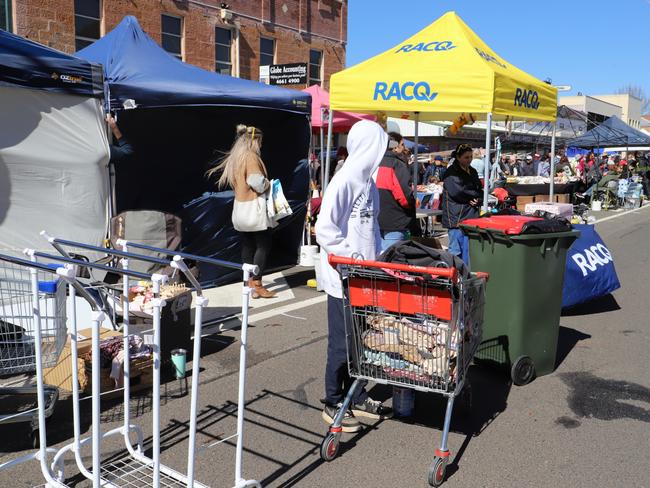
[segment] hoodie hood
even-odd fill
[[[321,247],[321,279],[324,290],[330,295],[337,298],[342,298],[341,279],[337,271],[332,268],[327,261],[328,254],[365,259],[375,259],[381,242],[378,220],[379,208],[379,195],[372,176],[379,166],[386,150],[389,137],[377,123],[370,121],[360,121],[353,126],[349,133],[347,146],[349,154],[344,166],[332,179],[324,194],[316,227],[317,241]]]
[[[358,182],[363,182],[364,187],[377,169],[386,151],[389,137],[379,124],[371,121],[363,120],[355,124],[349,132],[347,141],[348,157],[345,164],[340,172],[345,174],[347,178],[351,178]]]

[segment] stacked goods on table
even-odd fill
[[[162,360],[167,363],[171,357],[171,351],[178,348],[189,350],[191,343],[191,309],[192,297],[191,290],[184,284],[169,284],[161,286],[160,297],[164,299],[166,303],[162,310],[161,317],[161,335],[160,352]],[[129,311],[137,319],[132,321],[132,330],[140,330],[145,336],[149,335],[143,330],[151,330],[151,324],[153,312],[153,291],[151,282],[142,281],[129,289]]]
[[[152,282],[140,281],[138,284],[129,288],[129,310],[132,312],[138,312],[147,315],[152,315],[152,300],[154,295]],[[170,284],[161,286],[160,297],[165,300],[173,300],[182,295],[189,294],[190,290],[185,284]]]
[[[101,369],[101,391],[104,392],[123,387],[124,355],[124,341],[122,336],[105,339],[100,342],[100,352],[99,365]],[[131,386],[144,387],[152,384],[152,348],[144,343],[141,337],[137,335],[129,335],[130,374]],[[84,355],[86,374],[88,380],[86,389],[90,391],[92,387],[92,376],[91,371],[94,360],[91,350]]]

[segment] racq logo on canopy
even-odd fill
[[[419,101],[432,101],[437,97],[438,93],[433,91],[429,83],[422,81],[417,82],[409,81],[401,83],[397,81],[390,84],[380,81],[375,84],[373,100],[381,99],[385,101],[393,100],[406,101],[418,100]]]
[[[534,110],[538,110],[540,105],[538,92],[534,90],[529,90],[525,89],[517,88],[515,93],[514,100],[514,106],[525,107]]]
[[[399,47],[395,53],[423,52],[434,52],[449,51],[457,47],[452,41],[446,40],[448,41],[441,41],[423,42],[415,44],[405,44]]]

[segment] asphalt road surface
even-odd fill
[[[474,402],[470,412],[455,411],[450,438],[451,460],[446,487],[650,487],[650,378],[648,374],[650,361],[649,292],[650,210],[646,207],[596,224],[597,229],[613,255],[622,288],[613,294],[561,318],[557,371],[524,387],[513,386],[500,374],[474,366],[469,370]],[[314,271],[298,268],[284,273],[295,297],[278,305],[269,304],[253,311],[250,341],[245,432],[244,476],[270,487],[349,487],[356,486],[425,487],[428,468],[440,439],[444,402],[435,395],[417,394],[415,418],[408,422],[391,420],[368,425],[361,433],[344,435],[341,455],[331,463],[323,463],[318,456],[319,444],[327,429],[320,417],[327,330],[325,296],[303,286]],[[204,336],[198,441],[204,447],[234,433],[237,396],[239,333],[236,329]],[[181,395],[181,385],[174,379],[162,385],[161,415],[162,461],[176,470],[185,471],[189,410],[189,398]],[[234,439],[200,451],[196,456],[196,479],[214,488],[234,485]],[[49,443],[59,447],[72,439],[70,400],[62,400],[49,424]],[[0,473],[0,487],[27,487],[43,483],[36,461]],[[18,426],[3,426],[0,430],[1,463],[23,454],[25,432]],[[145,427],[145,448],[151,447],[151,398],[147,393],[134,396],[130,406],[135,422]],[[105,401],[102,410],[102,429],[118,426],[124,412],[121,403]],[[103,442],[103,464],[124,458],[123,444],[118,438]],[[68,457],[65,471],[70,486],[91,486]],[[89,436],[91,428],[89,402],[83,402],[82,432]],[[373,387],[371,395],[390,401],[390,389]],[[90,465],[90,450],[83,450],[82,457]]]

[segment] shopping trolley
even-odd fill
[[[72,258],[65,248],[73,248],[109,254],[121,260],[122,269],[112,268],[112,272],[123,276],[122,305],[124,344],[124,421],[122,427],[102,433],[99,428],[93,428],[92,438],[81,439],[79,434],[78,407],[72,410],[75,417],[75,431],[74,442],[60,450],[55,457],[53,463],[59,478],[63,478],[64,455],[68,452],[73,452],[80,472],[92,480],[94,486],[120,487],[124,486],[181,487],[205,487],[194,480],[201,344],[203,310],[209,303],[203,295],[201,285],[191,273],[183,259],[189,259],[216,266],[243,270],[241,343],[240,348],[239,395],[237,425],[237,433],[219,442],[237,438],[235,462],[235,488],[260,487],[257,481],[244,479],[242,474],[245,391],[248,313],[249,299],[251,291],[247,284],[251,274],[257,271],[256,265],[240,264],[119,240],[118,244],[122,250],[100,248],[92,245],[50,237],[45,232],[41,233],[61,255],[57,257],[42,253],[33,253],[37,258],[58,259],[65,263],[108,271],[106,266],[80,261]],[[196,291],[190,420],[187,473],[182,474],[160,463],[160,426],[159,422],[160,374],[160,315],[165,302],[159,298],[161,285],[167,278],[157,273],[150,277],[128,270],[130,260],[138,260],[161,265],[168,265],[183,274]],[[151,458],[144,456],[142,448],[142,432],[140,428],[131,424],[129,412],[130,391],[129,382],[129,349],[128,345],[129,327],[129,277],[151,279],[154,285],[153,318],[154,348],[153,403],[153,450]],[[92,473],[84,466],[78,452],[83,445],[92,442],[93,450],[93,466],[101,465],[100,440],[112,435],[122,435],[129,454],[128,458],[101,467],[101,474],[95,469]],[[152,251],[162,256],[173,256],[172,261],[128,252],[131,248]],[[93,416],[99,418],[99,390],[95,391],[95,385],[100,383],[93,378]],[[76,358],[73,356],[73,385],[77,386]],[[135,445],[131,443],[130,436],[134,432],[138,438]],[[73,391],[73,405],[78,403],[78,392]],[[103,316],[93,320],[93,326],[97,328]],[[100,421],[93,420],[93,425],[98,426]],[[73,337],[77,327],[73,322]],[[93,376],[96,368],[93,362]]]
[[[338,455],[343,418],[362,380],[369,380],[383,384],[441,394],[448,397],[441,442],[428,475],[428,481],[433,486],[439,486],[443,483],[450,453],[447,444],[454,400],[461,392],[465,384],[467,370],[481,341],[485,291],[486,273],[475,273],[462,278],[456,268],[422,267],[392,263],[359,260],[331,255],[329,261],[331,265],[339,265],[344,290],[345,318],[349,372],[355,379],[321,445],[320,455],[323,460],[330,461]]]
[[[43,384],[43,368],[54,366],[66,341],[66,291],[65,282],[70,279],[70,269],[57,265],[48,265],[10,255],[0,255],[0,374],[17,374],[36,371],[36,386],[6,387],[1,390],[3,394],[15,398],[27,398],[27,403],[20,402],[21,406],[15,414],[3,413],[0,422],[11,422],[29,421],[32,425],[34,441],[39,447],[37,452],[0,464],[0,471],[31,460],[39,461],[42,473],[49,487],[66,487],[63,483],[56,479],[48,462],[48,455],[57,451],[47,448],[46,420],[52,413],[58,397],[58,389]],[[37,408],[30,408],[34,403]],[[2,404],[7,405],[6,398]]]
[[[36,349],[31,279],[29,269],[4,261],[0,265],[0,375],[17,375],[34,372],[36,368]],[[59,286],[59,279],[53,273],[40,271],[37,276],[41,317],[41,360],[43,367],[50,367],[55,364],[65,343],[65,286]],[[0,387],[0,423],[29,423],[31,442],[35,448],[38,444],[37,386],[30,385],[9,386],[11,379],[2,379],[3,386]],[[58,398],[58,389],[45,384],[44,389],[46,406],[45,411],[46,419],[52,414]]]

